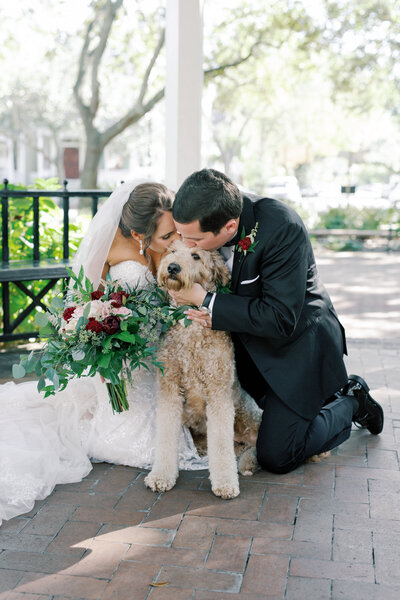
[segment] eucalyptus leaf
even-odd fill
[[[76,349],[72,351],[72,357],[74,361],[80,361],[84,359],[85,357],[85,352],[81,349]]]
[[[54,333],[54,330],[50,323],[48,323],[44,326],[39,328],[39,331],[40,337],[46,338]]]
[[[64,307],[64,303],[62,299],[57,297],[54,297],[52,300],[50,305],[52,309],[58,310],[62,309]]]
[[[53,380],[54,387],[57,391],[58,390],[60,386],[59,376],[58,376],[57,372],[55,372],[53,378],[52,382]]]
[[[25,368],[20,364],[13,364],[12,369],[12,373],[14,378],[17,379],[21,378],[25,376],[26,372]]]
[[[55,374],[55,370],[51,367],[50,368],[46,370],[46,377],[52,381],[54,384],[54,377],[56,373]]]
[[[88,319],[91,307],[90,303],[88,303],[85,307],[83,313],[83,317],[86,319]]]
[[[80,317],[77,323],[76,328],[76,329],[80,329],[82,327],[86,326],[88,319],[83,317]]]
[[[40,327],[44,327],[48,323],[48,319],[47,315],[43,312],[37,312],[34,319],[35,324]]]
[[[38,381],[37,388],[40,393],[44,388],[46,385],[45,379],[44,376],[41,376]]]

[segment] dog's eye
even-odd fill
[[[196,253],[193,253],[192,256],[195,260],[200,260],[200,256]]]

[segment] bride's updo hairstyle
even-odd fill
[[[131,237],[131,230],[144,236],[144,255],[151,242],[152,238],[157,228],[158,222],[164,211],[172,211],[172,205],[174,197],[173,192],[161,183],[144,183],[136,186],[132,192],[123,208],[119,225],[122,235],[127,238]]]

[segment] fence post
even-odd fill
[[[40,262],[40,257],[39,224],[39,195],[35,195],[32,197],[33,201],[33,258],[34,262]]]
[[[9,260],[9,253],[8,220],[8,199],[9,201],[8,192],[8,179],[3,179],[4,187],[4,195],[2,198],[2,262],[8,264]]]
[[[63,196],[63,259],[66,260],[69,258],[69,197],[67,188],[68,182],[66,179],[63,182],[64,191],[65,193]]]

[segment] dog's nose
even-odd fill
[[[175,275],[181,271],[181,267],[179,264],[175,263],[170,263],[167,268],[168,273],[171,275]]]

